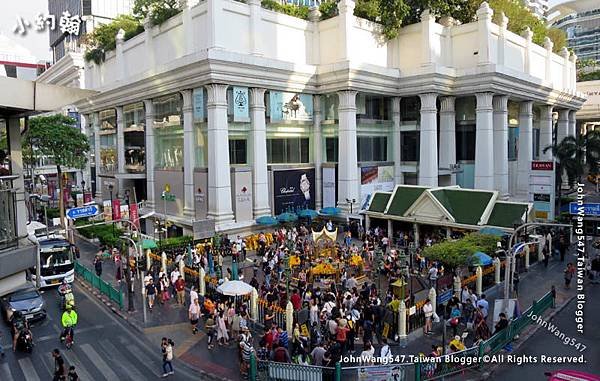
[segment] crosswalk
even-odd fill
[[[110,381],[119,380],[143,380],[159,378],[162,373],[161,368],[160,355],[156,353],[150,353],[146,350],[132,344],[127,338],[121,337],[110,338],[106,337],[99,337],[95,342],[76,343],[71,350],[61,349],[61,353],[65,361],[66,367],[74,365],[81,380],[106,380]],[[53,347],[48,343],[41,347],[37,345],[31,355],[20,353],[7,353],[4,359],[0,359],[0,381],[34,381],[51,380],[53,376],[54,361],[51,354]]]

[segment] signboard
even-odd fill
[[[600,216],[600,203],[585,203],[579,206],[577,202],[571,202],[569,205],[570,214],[574,215],[578,214],[578,208],[583,207],[583,212],[585,216]]]
[[[395,183],[394,182],[394,166],[369,166],[369,167],[360,167],[361,187],[361,196],[360,205],[361,209],[366,209],[371,196],[376,191],[393,191]]]
[[[437,305],[445,304],[447,302],[452,298],[453,294],[453,290],[448,290],[444,292],[437,296]]]
[[[114,199],[112,202],[112,219],[116,221],[120,220],[121,216],[121,207],[120,200],[118,199]]]
[[[112,207],[111,202],[110,200],[107,200],[103,201],[103,208],[104,220],[107,221],[111,221],[112,219]]]
[[[293,212],[304,209],[315,209],[315,170],[311,168],[312,169],[288,170],[273,171],[273,180],[274,210],[276,215],[286,212]]]
[[[129,217],[132,222],[136,227],[138,229],[140,228],[139,219],[139,214],[138,207],[136,203],[134,203],[130,205],[129,210]]]
[[[193,90],[193,114],[194,120],[200,121],[204,120],[204,88],[197,88]]]
[[[72,219],[83,218],[97,215],[99,213],[99,209],[97,205],[94,204],[76,208],[72,208],[68,210],[67,209],[66,216],[67,218]]]
[[[554,163],[551,161],[532,161],[531,164],[531,170],[538,171],[553,171],[554,167]]]
[[[238,122],[245,122],[249,121],[249,104],[248,87],[237,87],[233,86],[233,107],[234,121]]]
[[[252,173],[249,169],[243,168],[236,168],[235,172],[232,173],[232,187],[235,191],[234,205],[234,210],[236,221],[249,221],[253,220],[253,204],[252,181]]]
[[[120,205],[120,219],[124,220],[128,220],[129,218],[129,209],[128,205]]]
[[[323,208],[328,207],[336,207],[336,167],[322,167],[322,189],[323,187],[322,196],[322,203]]]
[[[84,194],[84,203],[88,203],[92,201],[92,194],[91,192],[87,192],[85,193]]]
[[[403,380],[405,379],[404,368],[400,365],[376,365],[378,366],[362,367],[357,369],[359,381],[390,381]]]
[[[531,161],[531,171],[529,177],[529,202],[533,203],[534,215],[536,219],[546,221],[554,221],[555,191],[555,173],[553,161]]]
[[[84,195],[81,193],[77,193],[76,196],[76,205],[79,206],[83,206],[84,202]]]
[[[293,93],[272,91],[269,93],[270,117],[271,121],[292,120],[311,121],[313,116],[313,97],[309,94]]]

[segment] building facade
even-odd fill
[[[573,0],[559,4],[550,9],[548,13],[552,18],[548,20],[552,26],[563,30],[567,36],[567,44],[575,53],[579,59],[591,59],[600,63],[600,3],[593,0]]]
[[[548,0],[525,0],[524,3],[527,8],[540,19],[545,19],[548,11]]]
[[[491,22],[493,12],[485,2],[477,12],[478,21],[462,25],[424,13],[419,23],[404,27],[397,38],[385,42],[376,24],[353,16],[354,1],[339,1],[339,15],[321,22],[318,11],[312,10],[308,21],[262,9],[259,1],[208,0],[187,4],[183,11],[159,26],[146,25],[144,33],[126,41],[117,34],[117,48],[99,65],[89,62],[85,66],[86,87],[100,93],[77,104],[94,134],[98,199],[109,199],[108,183],[118,195],[132,188],[146,200],[146,211],[179,225],[184,232],[198,232],[211,229],[233,231],[251,228],[257,217],[297,209],[336,206],[351,214],[365,207],[375,190],[392,191],[395,184],[414,184],[433,187],[459,184],[463,187],[498,191],[502,198],[526,199],[532,159],[551,159],[542,149],[551,144],[555,136],[575,135],[575,112],[585,100],[575,89],[575,58],[566,49],[555,55],[549,39],[541,47],[533,43],[530,30],[519,36],[506,30],[507,18],[500,26]]]

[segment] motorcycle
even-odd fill
[[[60,297],[60,301],[59,302],[61,310],[66,310],[67,304],[71,306],[71,308],[74,308],[75,306],[74,296],[70,285],[66,283],[63,283],[60,287],[59,285],[58,292]]]
[[[33,339],[32,335],[29,329],[25,328],[19,332],[19,337],[18,337],[16,346],[17,350],[27,353],[31,354],[34,346]]]

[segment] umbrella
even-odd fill
[[[282,223],[289,222],[293,222],[297,220],[298,218],[298,216],[296,214],[292,213],[281,213],[277,218],[278,221]]]
[[[479,251],[475,253],[474,253],[471,260],[472,261],[472,265],[481,265],[485,266],[490,265],[493,263],[493,259],[485,253]]]
[[[305,210],[301,210],[298,212],[298,216],[304,218],[308,218],[312,219],[316,217],[318,214],[315,210],[309,209],[303,209]]]
[[[256,221],[258,224],[263,225],[275,225],[278,223],[277,219],[271,216],[262,216],[258,218],[257,217]]]
[[[144,239],[142,242],[142,249],[146,250],[147,249],[153,249],[157,248],[157,245],[155,241],[151,239]]]
[[[483,227],[479,232],[480,234],[484,234],[493,235],[498,237],[502,237],[507,234],[501,230],[497,228],[489,227]]]
[[[247,283],[237,280],[231,280],[233,281],[228,281],[224,283],[217,287],[218,292],[224,295],[231,296],[239,296],[246,295],[252,293],[253,287]]]
[[[330,216],[336,215],[341,213],[341,209],[336,207],[327,207],[320,210],[319,213],[323,215],[332,215]]]

